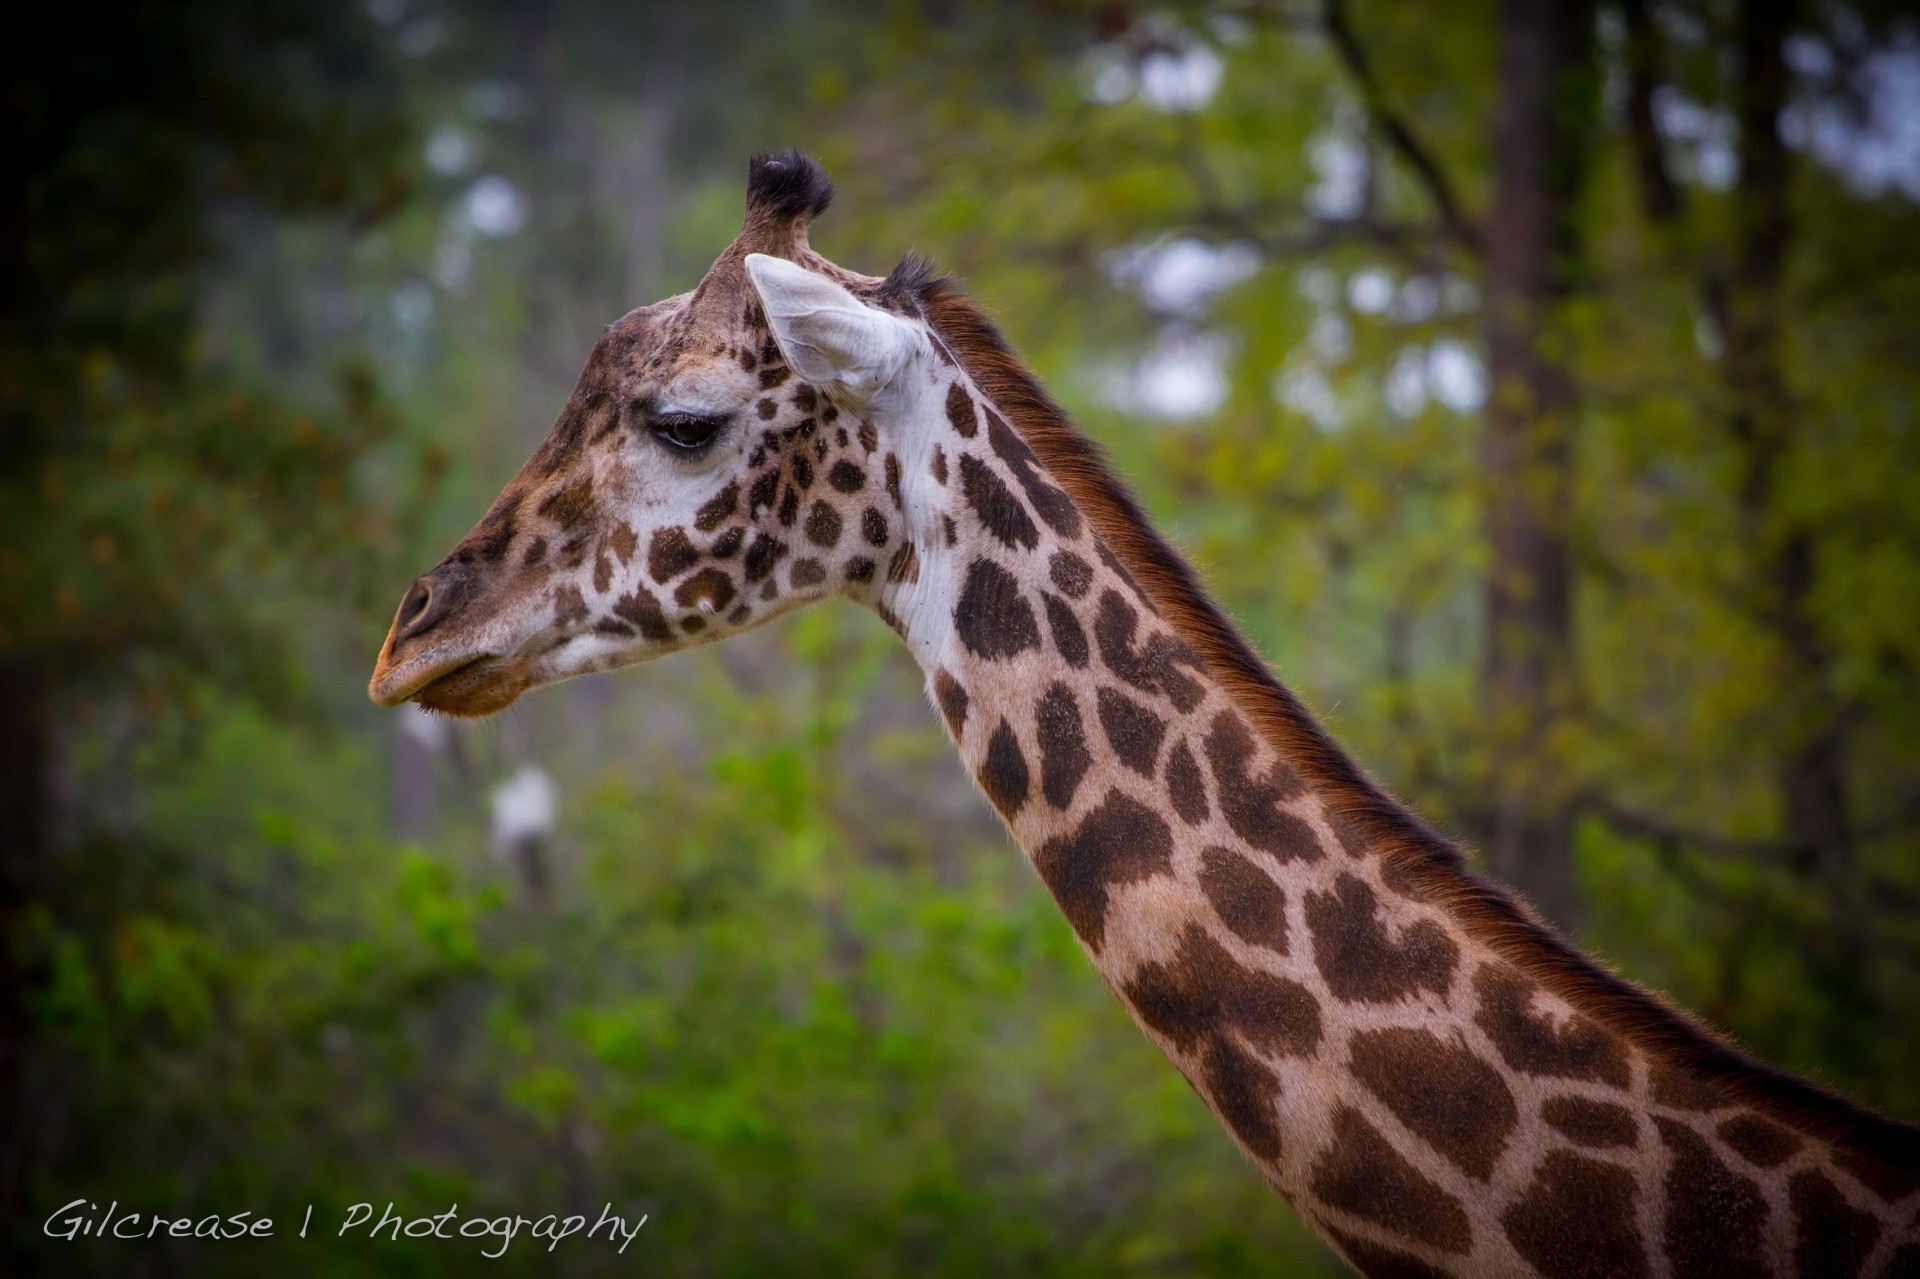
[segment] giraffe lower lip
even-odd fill
[[[435,675],[411,694],[412,698],[418,699],[434,690],[448,685],[474,673],[476,669],[489,660],[486,654],[469,659]]]
[[[489,655],[480,655],[437,676],[412,694],[411,699],[426,709],[459,717],[478,717],[495,713],[517,699],[528,683],[525,673]]]

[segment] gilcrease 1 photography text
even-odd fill
[[[649,1218],[641,1213],[630,1224],[607,1203],[589,1228],[586,1216],[549,1214],[532,1219],[521,1215],[461,1217],[457,1202],[438,1214],[406,1216],[390,1201],[376,1221],[372,1203],[352,1204],[334,1234],[340,1238],[364,1231],[364,1238],[392,1240],[476,1240],[484,1257],[501,1258],[520,1235],[544,1242],[549,1253],[574,1234],[614,1246],[622,1254]],[[115,1199],[102,1212],[95,1200],[75,1199],[48,1216],[43,1227],[45,1235],[74,1242],[88,1239],[134,1241],[168,1238],[223,1240],[275,1237],[280,1233],[275,1219],[249,1211],[178,1217],[123,1208]],[[315,1228],[313,1206],[306,1206],[296,1238],[306,1239]]]

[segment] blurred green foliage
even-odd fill
[[[1322,1273],[1334,1267],[1095,980],[1061,918],[948,756],[905,655],[877,621],[830,606],[717,650],[536,695],[496,722],[450,730],[371,710],[359,693],[392,600],[460,534],[542,434],[600,324],[692,283],[735,230],[746,153],[797,142],[827,159],[841,190],[815,241],[840,262],[877,273],[915,247],[959,272],[1197,559],[1247,631],[1365,764],[1443,825],[1473,835],[1489,767],[1476,706],[1481,546],[1479,264],[1435,229],[1430,194],[1388,150],[1310,6],[379,3],[360,9],[226,2],[128,8],[100,39],[89,15],[10,66],[15,140],[0,456],[0,725],[45,820],[8,844],[9,1043],[22,1044],[8,1263],[21,1274],[469,1273],[478,1245],[335,1237],[350,1204],[393,1200],[405,1214],[649,1213],[627,1257],[580,1239],[486,1264],[521,1273]],[[1920,1114],[1916,667],[1920,182],[1871,179],[1874,67],[1912,65],[1914,33],[1869,7],[1803,11],[1782,368],[1797,413],[1769,505],[1753,515],[1718,333],[1698,291],[1742,211],[1725,166],[1730,4],[1655,5],[1671,89],[1665,139],[1687,215],[1657,224],[1640,207],[1625,109],[1613,101],[1582,205],[1587,274],[1548,338],[1583,386],[1576,463],[1579,695],[1554,725],[1553,752],[1577,799],[1586,943],[1781,1061],[1908,1116]],[[1489,116],[1500,69],[1495,5],[1427,12],[1365,3],[1350,14],[1382,85],[1475,211],[1491,198]],[[1808,863],[1784,836],[1782,763],[1830,719],[1843,724],[1850,861]],[[39,1222],[74,1196],[162,1214],[267,1213],[273,1242],[53,1242]],[[1819,662],[1796,668],[1766,590],[1776,544],[1810,530]],[[498,783],[534,763],[558,784],[558,821],[526,841],[491,831]],[[1626,6],[1603,7],[1595,57],[1618,78]]]

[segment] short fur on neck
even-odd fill
[[[1547,926],[1509,890],[1469,871],[1462,849],[1379,787],[1268,668],[1208,594],[1194,568],[1154,528],[1132,493],[1110,468],[1099,445],[1080,432],[1011,349],[994,322],[953,283],[918,255],[909,257],[868,293],[874,304],[920,315],[1058,481],[1182,638],[1197,650],[1240,710],[1312,787],[1351,833],[1476,939],[1583,1014],[1640,1047],[1668,1068],[1810,1135],[1899,1170],[1920,1167],[1920,1131],[1750,1057],[1658,996],[1606,970]]]

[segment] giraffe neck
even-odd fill
[[[1810,1255],[1851,1257],[1866,1273],[1920,1257],[1914,1133],[1758,1068],[1753,1089],[1711,1055],[1733,1055],[1648,996],[1608,979],[1459,866],[1458,856],[1383,798],[1276,685],[1277,703],[1248,699],[1243,640],[1193,626],[1192,577],[1122,496],[1120,513],[1099,509],[1104,473],[1056,435],[1044,462],[1032,445],[1057,427],[1024,419],[1055,410],[966,314],[932,331],[943,360],[931,384],[914,388],[896,493],[908,529],[873,602],[910,645],[966,765],[1045,881],[1101,975],[1274,1186],[1347,1258],[1369,1273],[1789,1274]],[[1746,1101],[1771,1088],[1810,1103],[1813,1118]],[[1616,1003],[1598,1010],[1582,999],[1584,981],[1608,983]],[[1297,713],[1303,726],[1276,732],[1275,716]],[[1140,554],[1147,538],[1174,568]]]

